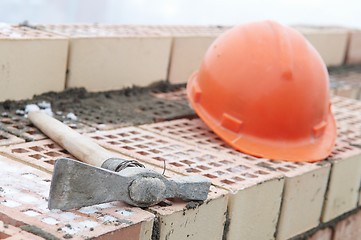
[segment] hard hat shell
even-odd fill
[[[187,85],[188,97],[194,109],[199,116],[216,134],[233,147],[243,152],[256,156],[274,159],[302,162],[312,162],[322,160],[330,154],[335,143],[336,133],[336,125],[330,108],[329,91],[329,79],[327,69],[319,54],[301,34],[291,28],[279,24],[272,21],[263,21],[243,25],[230,29],[217,38],[208,50],[198,71],[191,76]]]

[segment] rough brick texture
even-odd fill
[[[99,132],[88,134],[105,147],[140,160],[162,167],[165,165],[167,169],[186,175],[199,174],[209,178],[215,185],[229,190],[233,192],[231,196],[229,210],[230,225],[228,235],[228,239],[235,239],[240,236],[250,239],[273,238],[279,214],[279,209],[283,187],[283,183],[282,175],[251,164],[247,160],[224,153],[219,153],[191,145],[165,137],[134,127],[130,127],[115,130]],[[263,225],[263,231],[251,231],[254,225],[253,220]],[[267,205],[262,200],[262,192],[269,192]],[[259,214],[265,217],[260,219]]]
[[[307,163],[296,163],[280,161],[271,161],[267,159],[253,157],[239,152],[229,146],[216,135],[199,119],[187,120],[189,119],[182,119],[171,121],[146,125],[140,127],[171,138],[175,138],[193,145],[211,150],[228,154],[234,156],[234,158],[241,158],[250,164],[254,166],[260,167],[267,171],[276,172],[282,174],[286,177],[280,218],[278,228],[278,233],[277,237],[280,239],[286,239],[292,237],[310,229],[318,225],[326,189],[330,165],[326,163],[320,165]],[[305,193],[299,196],[299,192]]]
[[[103,204],[71,211],[49,210],[47,207],[47,200],[50,183],[51,175],[47,173],[3,157],[0,157],[1,175],[0,184],[1,188],[0,197],[0,219],[4,222],[37,234],[42,237],[47,236],[49,239],[51,236],[60,238],[68,236],[72,236],[78,238],[109,237],[108,239],[118,239],[126,236],[126,239],[150,239],[153,220],[154,215],[137,208],[131,208],[125,204],[118,202]]]
[[[352,240],[361,239],[361,211],[358,211],[358,212],[339,222],[337,224],[334,230],[334,235],[333,240]]]

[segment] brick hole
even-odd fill
[[[117,136],[111,135],[105,135],[106,138],[115,139],[117,138]]]
[[[158,161],[162,161],[163,162],[167,160],[161,157],[154,157],[152,158]]]
[[[116,135],[123,137],[128,137],[130,135],[126,133],[119,133]]]
[[[249,173],[245,173],[241,174],[241,175],[247,178],[257,178],[257,176]]]
[[[239,166],[229,168],[227,169],[226,170],[233,173],[237,173],[245,171],[250,168],[243,165],[237,165]]]
[[[284,166],[291,169],[296,169],[296,167],[292,165],[288,164]]]
[[[135,148],[128,146],[122,146],[123,149],[130,150],[135,150]]]
[[[44,151],[44,149],[38,146],[33,146],[35,147],[30,147],[28,148],[34,151],[40,152]]]
[[[135,135],[140,134],[139,132],[135,131],[130,131],[131,134]]]
[[[26,215],[32,217],[38,216],[42,214],[41,213],[33,209],[27,209],[20,211],[22,212]]]
[[[213,179],[217,178],[217,177],[211,174],[204,174],[203,176]]]
[[[105,139],[99,136],[93,136],[92,138],[96,140],[100,140]]]
[[[305,164],[306,163],[298,162],[293,163],[300,166],[304,166]]]
[[[279,170],[283,172],[287,172],[290,170],[283,167],[278,167],[277,170]]]
[[[8,119],[2,119],[0,120],[3,124],[7,124],[8,125],[14,123],[10,120]]]
[[[229,165],[233,163],[232,162],[227,160],[223,160],[219,162],[223,164],[225,165]]]
[[[194,164],[194,162],[187,160],[182,160],[181,162],[186,164],[189,165]]]
[[[142,138],[149,140],[150,139],[154,139],[154,137],[152,136],[147,135],[143,135]]]
[[[200,165],[196,167],[202,170],[207,170],[212,169],[208,167],[203,165]]]
[[[11,235],[9,235],[3,232],[0,232],[0,239],[6,239],[11,237]]]
[[[212,155],[208,154],[206,154],[202,156],[204,159],[208,160],[212,160],[216,159],[216,157]]]
[[[106,142],[112,145],[118,145],[120,144],[116,141],[108,141]]]
[[[181,145],[175,144],[171,144],[173,145],[168,146],[176,150],[183,150],[183,147]],[[182,152],[181,152],[182,154],[184,153]]]
[[[158,148],[163,152],[168,152],[174,150],[168,147],[160,147],[162,148]]]
[[[268,172],[260,170],[258,170],[254,172],[256,173],[254,174],[267,175],[270,173]]]
[[[159,139],[155,141],[158,143],[165,144],[169,142]]]
[[[177,167],[183,167],[183,164],[181,164],[177,162],[171,162],[170,164]]]
[[[11,152],[14,153],[28,153],[29,151],[23,148],[15,148],[17,149],[12,149]]]
[[[34,135],[40,133],[36,130],[29,130],[25,132],[29,134],[31,135]]]
[[[140,144],[136,145],[134,145],[138,148],[142,148],[140,149],[148,148],[148,146]]]
[[[213,162],[209,162],[211,163],[208,163],[208,165],[215,167],[219,167],[223,165]]]
[[[25,128],[25,126],[23,125],[14,125],[13,127],[19,130],[21,130]]]
[[[191,173],[189,172],[197,173],[202,172],[200,170],[193,168],[188,168],[187,167],[186,172]]]
[[[141,142],[142,140],[142,139],[137,137],[135,138],[131,138],[131,140],[137,142]]]
[[[144,151],[138,151],[137,153],[141,155],[145,156],[149,155],[149,153]]]
[[[149,149],[148,151],[153,153],[156,154],[160,153],[162,152],[156,149]]]
[[[39,154],[32,154],[34,155],[29,155],[29,157],[39,160],[45,158],[45,157]]]
[[[65,154],[70,154],[67,150],[63,149],[62,149],[58,151]]]
[[[245,180],[246,179],[236,176],[231,178],[237,182],[240,182]]]
[[[235,182],[227,179],[223,179],[222,181],[221,179],[221,182],[226,184],[229,185],[235,184]]]
[[[10,139],[4,136],[5,135],[0,135],[0,140],[7,140]]]
[[[44,154],[51,157],[56,157],[63,156],[59,153],[57,152],[47,152],[45,153]]]
[[[225,172],[221,171],[217,170],[219,171],[215,171],[215,173],[219,176],[221,176],[225,174]]]

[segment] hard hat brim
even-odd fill
[[[327,124],[322,135],[317,137],[311,138],[309,140],[302,143],[289,141],[265,141],[265,140],[243,135],[242,133],[236,133],[223,127],[217,119],[215,119],[207,113],[200,103],[194,100],[197,96],[192,93],[193,84],[195,84],[197,74],[193,74],[189,80],[187,87],[187,93],[190,103],[197,114],[211,130],[215,132],[220,138],[234,148],[244,153],[258,157],[267,158],[273,160],[282,160],[296,162],[316,162],[326,159],[331,153],[335,144],[336,136],[336,123],[331,111],[328,114]]]

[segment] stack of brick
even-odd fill
[[[120,202],[115,202],[69,211],[47,210],[47,193],[55,159],[62,157],[73,157],[49,139],[25,143],[12,142],[11,145],[0,148],[2,176],[0,198],[0,220],[15,229],[16,234],[29,234],[62,238],[106,237],[134,239],[167,239],[264,239],[348,239],[357,239],[360,233],[356,229],[360,220],[359,205],[361,174],[361,150],[353,145],[355,139],[361,139],[349,132],[357,127],[361,119],[354,110],[361,106],[357,101],[336,97],[334,101],[334,109],[340,130],[336,147],[328,159],[319,163],[296,163],[276,161],[249,156],[234,150],[225,144],[198,119],[184,119],[90,133],[87,134],[100,144],[113,151],[115,155],[127,159],[136,159],[155,171],[162,172],[165,164],[167,177],[200,174],[210,179],[213,184],[207,200],[203,203],[187,202],[171,199],[147,209],[134,208]],[[169,93],[166,98],[179,98],[177,91],[173,97]],[[7,231],[3,230],[4,236],[12,235]],[[166,95],[157,93],[162,98]]]

